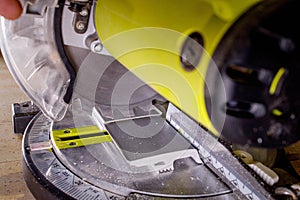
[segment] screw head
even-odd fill
[[[92,52],[96,53],[100,53],[103,49],[103,47],[102,43],[98,42],[100,41],[95,41],[93,42],[92,42],[90,47]]]
[[[81,31],[85,29],[85,23],[81,21],[78,21],[76,24],[76,29],[80,30]]]
[[[83,9],[80,13],[81,16],[86,17],[88,14],[88,10],[87,9]]]

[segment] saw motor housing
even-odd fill
[[[231,198],[270,199],[273,194],[286,196],[285,189],[274,190],[283,179],[272,169],[279,156],[278,150],[299,141],[299,111],[300,96],[294,87],[299,84],[298,53],[299,31],[286,22],[298,19],[299,0],[246,0],[242,1],[222,0],[218,1],[208,0],[173,1],[163,0],[144,1],[138,0],[73,0],[39,1],[21,0],[24,12],[20,19],[13,21],[1,19],[0,44],[3,55],[10,71],[19,85],[43,113],[37,113],[26,129],[23,141],[23,153],[25,164],[25,176],[35,196],[50,198],[47,194],[34,191],[41,185],[53,194],[77,198],[87,194],[102,199],[148,197],[187,198],[221,196]],[[19,111],[21,104],[15,108],[22,118],[25,114]],[[291,188],[300,185],[292,180]],[[268,158],[255,159],[252,154]]]
[[[72,104],[72,95],[77,74],[80,69],[78,62],[74,64],[76,54],[67,47],[71,43],[105,56],[111,56],[160,94],[167,101],[173,104],[215,135],[231,142],[261,147],[284,147],[299,140],[299,96],[294,88],[298,83],[298,31],[286,21],[292,21],[298,18],[297,1],[267,1],[249,0],[237,3],[229,0],[215,1],[194,0],[187,3],[179,0],[171,4],[167,1],[110,1],[106,0],[97,2],[86,0],[71,0],[69,6],[70,13],[45,12],[46,7],[57,3],[63,5],[64,1],[60,1],[32,3],[31,1],[22,1],[25,16],[22,20],[14,22],[2,20],[1,45],[4,56],[15,79],[46,115],[55,120],[62,119],[69,104]],[[30,31],[17,32],[26,24],[26,15],[36,15],[35,23],[38,28],[32,36]],[[35,57],[24,66],[24,58],[19,58],[24,49],[19,46],[32,48],[32,53],[27,57]],[[49,30],[48,34],[41,33]],[[47,13],[56,13],[51,16]],[[25,39],[23,35],[32,40]]]
[[[173,2],[172,8],[167,1],[158,1],[142,2],[133,0],[120,3],[119,1],[103,1],[96,5],[95,16],[95,25],[100,39],[109,52],[121,63],[158,92],[169,101],[213,133],[224,138],[230,142],[259,147],[281,147],[289,145],[299,140],[299,107],[300,97],[293,87],[298,84],[298,61],[297,38],[299,34],[297,29],[285,22],[297,19],[297,13],[298,3],[283,1],[245,1],[241,2],[223,1],[219,2],[209,1],[191,1],[187,4],[181,1]]]

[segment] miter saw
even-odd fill
[[[11,74],[32,101],[13,105],[15,126],[19,133],[26,124],[23,139],[24,177],[32,193],[39,199],[190,199],[206,198],[221,199],[297,199],[300,195],[300,178],[281,150],[299,140],[300,96],[295,88],[299,83],[299,31],[293,22],[299,18],[300,1],[274,0],[246,0],[242,1],[224,0],[175,0],[171,1],[163,0],[22,0],[23,13],[20,19],[13,21],[1,19],[1,49]],[[33,119],[27,124],[28,118]]]

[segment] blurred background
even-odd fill
[[[3,59],[1,52],[0,53],[0,129],[0,195],[0,200],[9,200],[20,199],[29,200],[34,199],[27,187],[22,174],[22,153],[21,148],[22,136],[13,133],[11,104],[16,103],[23,102],[29,99],[20,89],[15,82],[8,70]]]

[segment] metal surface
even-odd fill
[[[273,199],[272,192],[268,185],[234,155],[229,147],[222,145],[221,141],[186,115],[178,108],[169,103],[146,84],[126,69],[106,52],[95,31],[92,16],[88,19],[89,11],[82,9],[70,11],[69,3],[57,8],[56,14],[61,14],[62,21],[56,22],[56,26],[61,26],[62,39],[59,44],[62,51],[61,57],[69,61],[78,74],[75,84],[72,105],[69,109],[65,118],[59,122],[55,122],[40,114],[34,119],[28,127],[23,140],[24,172],[28,185],[35,196],[42,199],[140,199],[163,198],[207,198],[211,197],[217,199]],[[38,1],[36,5],[28,5],[27,14],[43,15],[44,9],[39,3],[44,1]],[[295,191],[278,188],[274,194],[289,196],[297,191],[298,185],[294,184]],[[275,94],[282,76],[280,73],[274,80],[270,89],[270,93]],[[192,57],[193,65],[197,65],[202,54]],[[183,53],[190,58],[188,50],[192,48],[188,44]],[[163,106],[156,108],[153,102],[161,101]],[[280,116],[280,110],[275,110],[273,114]],[[86,1],[71,1],[71,3],[86,3]]]
[[[198,163],[190,157],[179,158],[172,161],[172,170],[145,170],[147,163],[143,166],[143,171],[137,171],[139,167],[130,165],[129,161],[123,155],[124,149],[118,147],[117,143],[107,142],[71,148],[58,149],[53,145],[48,145],[51,130],[64,130],[72,128],[80,122],[83,127],[90,127],[96,123],[92,117],[83,113],[73,115],[69,113],[63,121],[54,123],[41,114],[37,116],[28,128],[23,141],[23,153],[26,166],[42,187],[58,198],[63,196],[77,199],[88,198],[93,199],[126,198],[142,198],[163,197],[181,198],[220,197],[231,199],[247,198],[252,199],[271,199],[271,196],[260,184],[228,150],[211,135],[194,122],[183,116],[179,110],[171,106],[167,115],[168,122],[178,131],[178,137],[183,137],[198,153],[202,161]],[[41,195],[36,188],[30,188],[38,199]],[[181,126],[177,123],[180,118]],[[187,130],[194,130],[193,133]],[[168,134],[168,131],[162,134]]]
[[[94,43],[101,44],[101,42],[98,37],[94,25],[94,16],[90,13],[94,13],[95,5],[94,7],[95,3],[94,0],[90,9],[92,9],[88,12],[89,16],[84,16],[84,10],[79,13],[80,14],[73,12],[69,9],[70,5],[68,1],[67,0],[65,4],[63,7],[61,26],[62,30],[63,40],[65,45],[68,46],[86,49],[96,50],[96,48],[92,48],[96,45],[91,45]],[[73,21],[76,15],[80,15],[88,19],[86,23],[83,23],[84,29],[84,34],[79,31],[79,33],[74,29],[74,25],[73,25],[75,22],[75,27],[79,26],[82,21],[78,21],[74,22]],[[106,49],[102,47],[103,48],[97,50],[97,53],[105,55],[110,55]]]
[[[28,131],[26,134],[23,141],[23,154],[26,166],[27,166],[30,172],[44,189],[50,193],[52,192],[52,196],[47,196],[47,198],[58,198],[70,197],[71,194],[73,198],[82,199],[82,198],[101,199],[106,199],[111,197],[109,195],[107,198],[103,190],[99,189],[83,180],[75,175],[60,162],[52,151],[50,151],[51,147],[47,149],[34,151],[35,150],[30,149],[30,145],[33,145],[39,143],[49,142],[49,135],[52,122],[46,117],[42,115],[38,115],[36,119],[34,124],[31,124],[30,133]],[[28,185],[30,189],[37,199],[44,195],[38,191],[30,185]],[[28,175],[25,179],[31,178]]]

